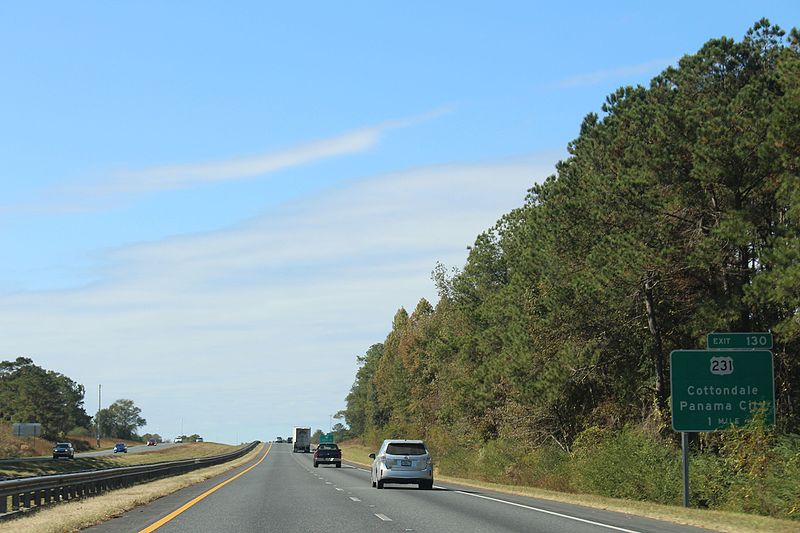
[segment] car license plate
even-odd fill
[[[401,466],[405,466],[409,467],[412,465],[412,461],[410,460],[401,460]]]

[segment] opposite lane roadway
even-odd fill
[[[131,446],[127,448],[129,453],[143,453],[171,447],[185,445],[178,443],[161,443],[154,447],[144,444]],[[29,462],[61,460],[68,460],[64,458],[53,459],[51,456],[42,456],[38,457],[6,458],[0,459],[0,463]],[[75,453],[75,458],[83,458],[104,456],[115,455],[113,448],[104,450],[88,452]]]
[[[368,469],[347,464],[340,469],[329,467],[313,468],[311,454],[293,454],[291,446],[276,444],[258,457],[262,460],[255,466],[251,463],[215,478],[180,491],[127,513],[118,518],[87,530],[96,533],[127,531],[154,531],[153,524],[159,524],[157,532],[307,532],[311,531],[338,532],[474,532],[611,533],[618,532],[701,533],[707,530],[567,504],[439,483],[430,491],[418,490],[415,485],[387,485],[383,491],[372,488]],[[223,487],[219,484],[238,475]],[[174,513],[184,506],[184,512]]]

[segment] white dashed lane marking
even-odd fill
[[[361,502],[361,500],[359,498],[355,497],[350,497],[351,500],[355,502]]]
[[[382,520],[383,521],[392,521],[392,519],[383,514],[376,513],[375,516]]]

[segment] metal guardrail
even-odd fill
[[[14,515],[20,510],[40,507],[49,503],[67,501],[100,493],[105,491],[132,485],[157,478],[171,476],[222,463],[238,458],[252,451],[261,442],[255,441],[240,449],[223,455],[126,467],[121,467],[84,472],[31,477],[0,481],[0,519]]]

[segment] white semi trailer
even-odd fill
[[[294,427],[293,436],[293,452],[301,452],[306,453],[310,452],[311,427]]]

